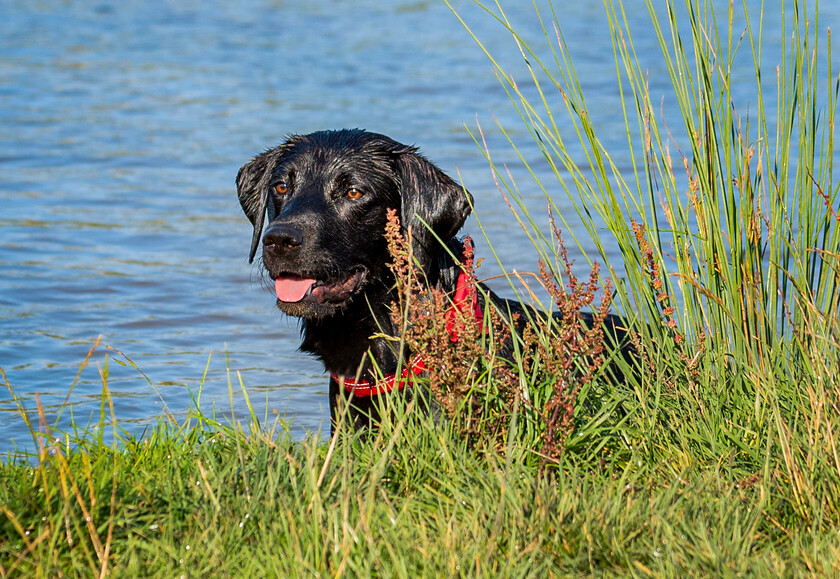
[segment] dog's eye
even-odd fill
[[[288,187],[286,183],[287,182],[278,182],[274,187],[275,191],[280,195],[286,195],[288,192]]]
[[[363,192],[359,189],[355,187],[349,187],[346,192],[347,197],[354,200],[359,199],[363,196]]]

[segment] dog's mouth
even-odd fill
[[[331,280],[322,280],[294,274],[284,273],[275,278],[275,292],[279,301],[288,304],[304,302],[313,302],[317,304],[340,304],[346,302],[359,288],[364,280],[365,270],[360,268],[342,277]]]

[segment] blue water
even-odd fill
[[[201,409],[230,415],[229,380],[238,416],[246,412],[239,386],[240,376],[259,415],[291,417],[296,433],[327,428],[327,380],[319,363],[297,352],[298,325],[274,310],[272,293],[260,284],[258,270],[246,262],[252,232],[237,203],[233,179],[242,163],[290,134],[330,128],[363,127],[421,147],[427,156],[466,185],[476,197],[477,212],[506,268],[533,271],[536,259],[497,192],[487,163],[465,128],[482,124],[495,160],[509,163],[532,210],[542,216],[545,200],[496,127],[496,118],[512,133],[547,184],[553,180],[494,75],[491,64],[442,1],[363,2],[252,0],[241,2],[0,2],[0,363],[18,401],[4,387],[0,393],[0,451],[34,446],[16,406],[21,403],[36,423],[39,402],[47,421],[64,427],[98,422],[104,377],[120,425],[134,433],[165,415],[185,416],[201,392]],[[605,129],[606,144],[620,149],[624,139],[609,36],[600,2],[562,3],[561,26],[590,99],[590,113]],[[486,46],[525,83],[528,77],[515,45],[497,22],[469,2],[455,4]],[[640,55],[650,65],[651,85],[664,91],[668,81],[652,33],[636,35]],[[519,33],[536,44],[545,42],[529,2],[510,11]],[[642,1],[626,2],[634,28],[645,31],[647,17]],[[778,10],[768,17],[768,44],[779,43]],[[823,6],[821,28],[838,20],[838,8]],[[84,358],[100,334],[103,339],[71,390]],[[465,230],[482,238],[472,219]],[[487,259],[486,276],[499,269]]]

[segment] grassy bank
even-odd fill
[[[115,449],[95,439],[73,441],[72,453],[61,445],[42,453],[36,466],[6,462],[0,471],[0,563],[3,576],[121,575],[128,576],[226,576],[379,575],[407,577],[464,575],[541,576],[556,574],[766,576],[831,575],[840,563],[836,522],[821,496],[821,481],[811,480],[813,510],[807,519],[800,514],[802,498],[784,472],[782,452],[765,446],[762,465],[749,463],[726,437],[742,436],[742,430],[724,422],[717,433],[719,452],[696,456],[691,448],[710,433],[689,419],[678,428],[659,422],[624,427],[627,439],[674,440],[669,444],[644,444],[613,459],[569,455],[560,465],[540,475],[520,449],[503,458],[468,448],[457,435],[397,411],[398,422],[384,426],[376,438],[362,441],[341,437],[331,451],[321,441],[292,442],[279,424],[273,430],[225,427],[196,417],[185,424],[163,423],[141,440],[126,439]],[[793,454],[806,453],[807,439],[797,437],[786,440]]]
[[[620,5],[607,3],[630,162],[618,163],[600,140],[561,33],[544,14],[546,45],[531,48],[513,31],[499,6],[492,10],[528,63],[535,103],[502,67],[499,76],[558,181],[540,183],[559,225],[569,232],[556,200],[564,194],[601,252],[588,282],[575,279],[561,243],[529,212],[508,172],[494,165],[502,193],[542,254],[541,280],[561,321],[516,339],[514,356],[503,359],[498,339],[512,336],[496,318],[487,320],[491,336],[465,324],[458,330],[486,342],[483,348],[454,350],[433,296],[415,300],[406,292],[399,312],[410,347],[457,370],[432,376],[447,419],[441,426],[396,398],[379,429],[363,438],[342,430],[332,441],[293,441],[282,423],[228,425],[197,412],[180,423],[168,418],[140,440],[117,432],[118,444],[107,443],[99,427],[95,435],[51,433],[43,418],[28,416],[42,451],[0,465],[0,576],[123,575],[537,576],[568,575],[832,576],[840,567],[840,297],[840,201],[833,177],[836,76],[831,76],[830,41],[803,3],[786,4],[783,54],[763,57],[759,15],[747,14],[744,34],[732,28],[736,7],[694,3],[650,13],[684,126],[666,128],[659,117],[659,95],[651,95]],[[603,369],[605,336],[585,332],[569,312],[581,306],[598,312],[598,296],[628,315],[636,361],[619,361],[622,379]],[[758,103],[744,116],[730,83],[737,52],[752,56]],[[402,288],[414,287],[409,259],[395,247]],[[606,246],[621,248],[622,263],[611,263]],[[111,421],[104,387],[103,425]]]

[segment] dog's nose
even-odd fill
[[[278,224],[272,226],[267,229],[263,237],[263,245],[265,250],[280,253],[299,247],[302,242],[302,233],[298,228],[290,224]]]

